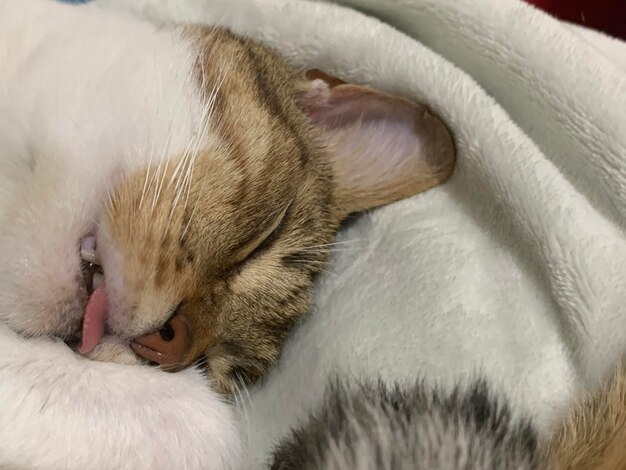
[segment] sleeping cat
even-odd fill
[[[201,363],[219,392],[231,394],[240,382],[253,383],[276,361],[291,327],[309,310],[313,277],[324,269],[338,225],[348,214],[383,205],[444,183],[454,169],[454,143],[445,124],[422,105],[358,85],[348,84],[318,71],[293,71],[269,49],[222,29],[179,25],[157,26],[118,14],[104,14],[94,5],[74,7],[47,0],[0,1],[0,251],[0,321],[22,335],[59,337],[71,343],[81,340],[78,350],[90,358],[125,363],[152,362],[172,371]]]

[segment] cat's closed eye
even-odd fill
[[[276,240],[282,233],[289,220],[289,211],[291,204],[290,202],[286,207],[279,212],[277,217],[270,217],[271,223],[257,235],[254,235],[251,240],[246,241],[242,246],[235,249],[231,260],[232,264],[225,269],[226,276],[238,273],[248,261],[268,250]]]

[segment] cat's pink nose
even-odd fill
[[[187,322],[179,315],[177,315],[169,321],[157,332],[142,336],[131,343],[131,347],[136,354],[149,361],[159,364],[161,368],[167,371],[174,371],[182,369],[184,365],[182,361],[189,348],[189,341],[190,337]]]

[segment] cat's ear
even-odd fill
[[[336,217],[343,218],[350,213],[387,204],[426,190],[445,181],[452,172],[455,160],[455,148],[450,132],[443,122],[422,105],[363,86],[351,85],[317,70],[306,71],[300,98],[302,107],[314,125],[320,128],[323,140],[330,153],[335,183]]]

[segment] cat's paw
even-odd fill
[[[145,364],[145,361],[135,354],[130,347],[129,344],[122,341],[117,337],[113,336],[105,336],[99,343],[93,351],[85,355],[88,359],[104,362],[110,362],[129,365]]]

